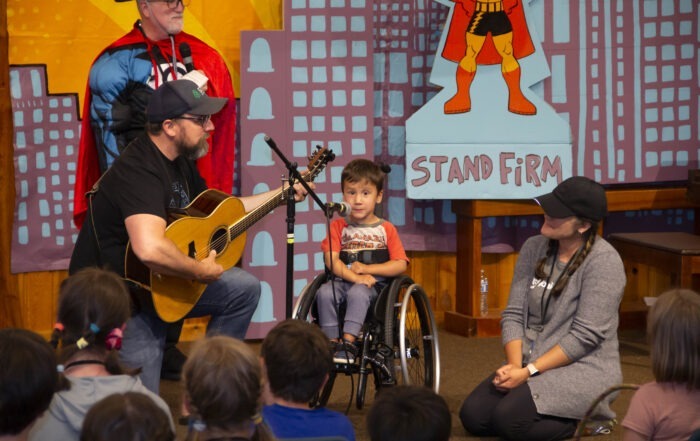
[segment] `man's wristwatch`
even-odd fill
[[[526,367],[529,372],[531,378],[532,377],[536,376],[540,373],[533,363],[529,363]]]

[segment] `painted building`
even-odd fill
[[[34,269],[35,262],[46,261],[41,270],[58,270],[67,268],[70,253],[77,237],[77,231],[72,222],[73,188],[80,126],[77,115],[77,94],[51,95],[47,93],[46,69],[44,65],[10,66],[10,85],[14,130],[16,207],[15,211],[12,246],[13,251],[12,272],[23,272]]]

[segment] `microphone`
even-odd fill
[[[185,66],[187,72],[194,71],[195,69],[193,61],[191,49],[188,43],[182,42],[179,47],[181,58],[182,56],[182,61]]]
[[[334,203],[335,202],[330,202],[326,204],[326,211],[329,216],[335,212],[342,216],[350,216],[352,211],[350,204],[346,202]]]

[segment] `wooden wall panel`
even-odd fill
[[[22,326],[34,330],[47,337],[50,335],[57,312],[57,301],[59,288],[62,281],[67,275],[66,271],[41,272],[25,273],[17,275],[19,287],[19,293],[23,322]]]
[[[23,313],[18,289],[17,278],[10,273],[10,254],[14,205],[14,176],[11,107],[10,100],[8,54],[7,9],[7,0],[0,0],[0,327],[21,326],[23,322],[22,315]]]
[[[456,259],[454,254],[447,253],[425,252],[408,252],[411,262],[407,271],[408,275],[417,283],[421,285],[429,298],[434,313],[439,324],[443,323],[444,317],[444,311],[451,309],[454,303],[456,280],[455,282]]]
[[[47,337],[49,336],[56,316],[57,294],[61,282],[66,276],[66,271],[40,272],[12,275],[18,287],[16,296],[1,296],[4,306],[1,310],[5,313],[11,310],[17,311],[14,317],[0,316],[2,326],[17,326],[32,329]],[[452,253],[420,252],[409,252],[410,263],[408,274],[423,287],[427,294],[439,325],[443,326],[445,311],[454,311],[456,290],[456,255]],[[669,286],[671,276],[647,265],[636,265],[633,271],[626,264],[627,280],[623,309],[632,310],[646,310],[642,297],[657,295]],[[483,266],[490,281],[489,306],[492,314],[497,315],[506,306],[513,273],[518,253],[507,253],[503,254],[483,254]],[[190,341],[200,338],[204,335],[208,318],[187,320],[183,332],[182,341]],[[16,304],[16,308],[7,308],[8,301]]]
[[[657,267],[643,263],[623,261],[627,280],[623,299],[621,309],[629,311],[646,311],[647,307],[644,301],[644,297],[655,297],[674,286],[674,281],[670,273],[661,270]]]
[[[454,309],[456,290],[456,270],[457,266],[456,259],[456,254],[452,253],[441,253],[436,272],[439,278],[439,283],[435,293],[436,300],[433,306],[434,309],[439,316],[438,321],[441,325],[444,318],[444,312],[449,311]]]
[[[17,313],[8,325],[28,328],[36,331],[48,337],[55,319],[58,292],[61,281],[66,277],[66,271],[54,271],[52,272],[42,272],[26,273],[12,276],[17,282],[18,287],[17,304]],[[420,252],[410,252],[409,257],[411,261],[408,272],[415,282],[421,284],[429,297],[438,323],[442,324],[444,317],[444,312],[453,308],[455,300],[455,286],[456,256],[450,253]],[[188,320],[183,331],[183,340],[192,340],[203,336],[206,325],[207,318]],[[3,296],[3,301],[8,300]]]
[[[509,292],[518,253],[513,252],[500,254],[490,253],[482,255],[482,264],[489,281],[489,307],[490,313],[500,315],[500,312],[507,304]],[[480,297],[474,296],[478,299]]]

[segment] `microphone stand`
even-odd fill
[[[332,215],[328,205],[324,203],[310,187],[299,172],[297,166],[297,162],[290,162],[280,150],[272,138],[265,134],[264,140],[283,162],[288,170],[288,184],[291,190],[286,192],[287,215],[286,220],[287,225],[286,272],[286,291],[285,318],[291,318],[292,312],[294,294],[293,291],[293,264],[295,235],[294,230],[296,209],[295,208],[295,193],[292,188],[297,181],[303,186],[319,207],[323,209],[326,216]]]

